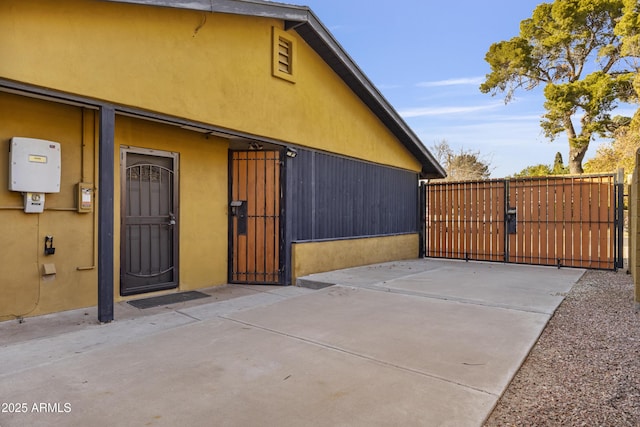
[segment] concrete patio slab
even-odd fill
[[[144,310],[120,307],[116,310],[123,318],[102,326],[88,321],[93,308],[0,325],[0,358],[0,399],[8,411],[0,412],[0,426],[92,425],[219,426],[373,426],[406,425],[480,426],[528,353],[559,302],[584,271],[498,264],[464,263],[441,260],[420,260],[348,269],[307,278],[323,285],[340,284],[317,291],[298,287],[228,287],[208,290],[212,298]]]
[[[258,327],[379,362],[447,381],[451,383],[498,396],[515,373],[544,327],[549,316],[544,314],[517,311],[479,305],[390,293],[337,285],[304,297],[278,303],[278,313],[273,306],[230,314],[229,318],[254,327]],[[286,317],[279,313],[287,313]]]
[[[554,267],[459,261],[455,260],[417,260],[394,263],[388,263],[314,275],[314,281],[334,283],[436,298],[528,311],[553,314],[571,287],[584,273],[584,269],[558,269]],[[402,271],[411,272],[403,276],[398,273]]]
[[[218,319],[170,330],[163,334],[106,348],[100,352],[87,353],[2,378],[0,393],[15,402],[57,402],[70,407],[70,413],[37,413],[2,415],[2,426],[92,425],[97,426],[129,425],[192,426],[286,426],[395,425],[399,421],[404,425],[428,425],[435,420],[442,420],[441,426],[475,425],[494,400],[493,396],[373,360],[227,320]]]

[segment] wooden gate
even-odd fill
[[[283,284],[283,261],[280,255],[281,249],[281,180],[280,151],[232,151],[231,155],[230,184],[230,257],[229,279],[230,283]]]
[[[430,183],[427,187],[426,244],[425,256],[432,257],[574,267],[598,269],[615,269],[621,266],[621,254],[617,239],[620,214],[619,201],[621,193],[613,175],[591,175],[575,177],[549,177],[459,182]]]

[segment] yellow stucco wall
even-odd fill
[[[299,277],[311,274],[345,268],[403,259],[415,259],[418,254],[419,238],[418,234],[407,234],[403,235],[329,241],[294,243],[292,250],[292,284]]]
[[[96,111],[0,92],[0,170],[6,173],[0,173],[0,234],[3,238],[0,248],[0,295],[0,321],[95,305],[97,301],[97,270],[96,265],[97,235],[97,209],[92,213],[77,213],[76,186],[78,182],[96,183]],[[167,125],[119,116],[116,120],[116,159],[120,158],[120,146],[128,146],[178,152],[180,165],[179,180],[180,291],[227,283],[227,141]],[[45,212],[41,214],[28,214],[23,211],[23,199],[19,192],[8,191],[8,147],[12,136],[21,136],[51,140],[61,143],[62,171],[60,193],[46,195]],[[116,163],[115,185],[114,276],[114,293],[116,301],[123,300],[119,295],[120,239],[119,219],[120,191],[119,167]],[[55,279],[47,280],[42,277],[41,270],[44,263],[54,263],[57,273]],[[44,238],[47,234],[53,236],[56,254],[44,256]]]
[[[178,218],[179,236],[179,274],[180,290],[187,290],[222,284],[226,283],[228,258],[228,223],[227,210],[228,188],[228,142],[223,139],[181,129],[175,126],[165,125],[124,116],[117,116],[115,137],[116,149],[116,159],[120,158],[120,147],[125,146],[175,152],[179,153],[179,205],[180,213]],[[120,222],[116,221],[114,232],[114,247],[117,253],[114,259],[115,277],[119,277],[120,263],[119,253],[120,243]],[[114,201],[117,211],[116,218],[119,218],[120,196],[120,174],[116,174],[114,185],[116,190]],[[116,301],[124,299],[119,296],[119,289],[116,285],[115,294]]]
[[[416,171],[420,171],[420,165],[310,47],[292,30],[286,33],[297,40],[296,84],[274,77],[271,72],[272,50],[271,39],[272,27],[283,28],[283,22],[273,19],[84,0],[5,0],[0,3],[0,26],[3,30],[0,57],[12,59],[0,61],[0,77],[178,116],[288,142]]]
[[[76,213],[75,185],[80,181],[94,183],[95,161],[95,112],[77,107],[61,105],[0,92],[0,189],[0,233],[2,240],[0,247],[0,320],[92,305],[96,303],[97,289],[96,285],[97,275],[95,252],[97,235],[95,231],[96,219],[94,213]],[[8,169],[9,143],[12,136],[19,136],[51,140],[61,143],[62,167],[60,193],[46,194],[45,212],[41,214],[28,214],[23,211],[23,198],[20,193],[8,191]],[[54,280],[42,279],[41,270],[44,263],[54,263],[57,273]],[[44,238],[48,235],[53,236],[56,253],[48,256],[44,254]]]

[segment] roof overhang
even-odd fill
[[[286,30],[294,29],[323,59],[345,82],[407,149],[422,164],[421,178],[442,178],[446,176],[446,172],[402,118],[367,77],[317,17],[309,7],[292,5],[261,0],[102,0],[113,2],[176,8],[211,12],[264,17],[284,20]]]

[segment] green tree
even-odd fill
[[[560,152],[557,152],[555,156],[553,167],[551,171],[551,174],[555,175],[559,175],[566,174],[569,172],[568,168],[564,166],[562,155]]]
[[[640,56],[640,3],[636,0],[623,0],[623,14],[615,28],[615,33],[622,37],[622,55],[627,56],[636,57]]]
[[[615,28],[616,34],[621,37],[622,42],[621,49],[621,53],[625,59],[636,59],[640,58],[640,3],[636,0],[623,0],[624,7],[622,17]],[[640,99],[640,73],[636,72],[633,84],[635,92],[635,100],[636,104]],[[640,129],[640,109],[635,112],[633,122],[629,125],[633,128]]]
[[[521,22],[519,35],[510,40],[494,43],[484,57],[492,69],[479,89],[484,93],[505,93],[505,102],[509,102],[517,89],[530,90],[542,85],[544,89],[546,113],[541,120],[541,125],[546,136],[553,140],[561,132],[566,132],[569,143],[569,169],[572,174],[583,173],[582,162],[592,139],[597,135],[610,136],[615,129],[615,123],[609,114],[617,105],[618,101],[627,101],[633,97],[632,83],[638,69],[629,61],[623,60],[621,49],[621,37],[613,31],[623,14],[624,0],[555,0],[551,3],[542,3],[535,8],[532,17]]]
[[[549,165],[543,164],[539,164],[537,165],[529,166],[525,168],[521,171],[513,175],[517,178],[529,177],[548,176],[553,174],[553,172]]]
[[[636,157],[636,153],[640,147],[640,128],[637,121],[632,124],[622,127],[616,131],[615,140],[611,143],[600,146],[593,158],[588,160],[585,164],[585,171],[592,173],[607,172],[605,173],[615,172],[622,167],[628,174],[633,171]]]
[[[596,155],[585,163],[585,171],[590,172],[614,172],[621,168],[628,172],[632,171],[635,165],[636,152],[640,149],[640,109],[637,109],[632,120],[620,120],[620,126],[616,129],[614,141],[609,144],[601,145],[597,151]],[[623,15],[615,27],[615,33],[621,37],[621,55],[628,60],[640,58],[640,3],[636,0],[623,0]],[[637,103],[640,96],[640,73],[636,73],[633,83],[635,91],[635,99],[629,99]]]
[[[562,154],[558,151],[555,156],[553,166],[545,164],[539,164],[527,167],[522,170],[514,175],[515,178],[522,177],[535,177],[540,176],[563,175],[568,173],[568,168],[564,166],[563,161]]]
[[[457,153],[452,149],[446,139],[434,144],[430,149],[438,161],[445,169],[447,176],[444,180],[449,181],[476,180],[489,179],[491,172],[491,166],[490,161],[482,157],[479,151],[474,151],[461,148]]]

